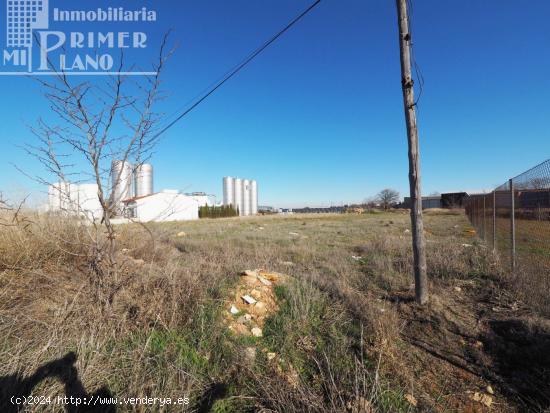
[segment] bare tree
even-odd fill
[[[394,205],[399,201],[399,192],[390,188],[386,188],[381,191],[377,194],[377,199],[381,207],[385,210],[387,210]]]
[[[541,177],[534,177],[536,178],[532,178],[526,183],[526,188],[531,189],[545,189],[550,188],[550,179]]]
[[[42,119],[31,130],[39,143],[25,146],[26,151],[41,162],[50,177],[32,177],[44,185],[52,185],[52,177],[56,182],[60,197],[71,200],[70,192],[71,184],[89,180],[97,185],[97,198],[101,207],[101,217],[86,217],[90,222],[90,265],[95,276],[94,282],[99,288],[101,297],[110,304],[118,287],[118,273],[116,241],[117,232],[112,220],[118,213],[113,191],[108,189],[121,183],[121,173],[113,173],[110,162],[114,159],[139,165],[148,159],[159,137],[156,127],[161,119],[161,114],[154,109],[157,102],[163,98],[161,91],[161,75],[167,59],[173,51],[166,51],[168,32],[161,42],[158,58],[153,64],[153,75],[136,78],[119,74],[102,80],[75,82],[64,72],[58,72],[51,82],[37,79],[42,85],[51,109],[58,121],[48,122]],[[123,71],[123,57],[122,53],[118,73]],[[69,205],[70,213],[77,208]]]
[[[13,227],[21,225],[25,229],[31,225],[32,221],[26,215],[22,213],[27,197],[24,198],[17,203],[14,204],[5,198],[2,192],[0,192],[0,227]]]

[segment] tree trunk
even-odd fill
[[[407,7],[407,0],[396,0],[398,13],[399,37],[403,97],[408,139],[409,174],[411,206],[412,241],[413,247],[416,301],[420,304],[425,304],[428,300],[425,247],[422,211],[418,133],[416,119],[413,83],[411,71],[411,35],[409,29],[409,21]]]

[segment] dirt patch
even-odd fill
[[[419,373],[416,379],[432,393],[444,395],[444,406],[457,411],[476,412],[496,411],[505,412],[545,411],[550,405],[550,322],[538,319],[527,311],[522,305],[504,293],[497,293],[500,289],[494,280],[462,281],[443,287],[433,295],[431,303],[425,307],[420,307],[410,302],[404,294],[396,300],[400,316],[406,321],[401,335],[411,347],[411,352],[406,352]],[[441,407],[428,401],[420,402],[421,411],[442,411]]]
[[[259,269],[255,270],[247,270],[242,273],[233,295],[226,304],[226,309],[225,318],[228,328],[237,335],[261,337],[263,333],[262,331],[266,318],[275,313],[278,309],[274,290],[276,285],[282,282],[288,277],[282,274]]]

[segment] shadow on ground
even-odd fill
[[[223,383],[213,383],[205,392],[197,407],[197,412],[202,413],[207,413],[211,411],[216,401],[222,399],[226,396],[227,392],[227,386]]]
[[[507,386],[508,390],[522,400],[527,408],[545,411],[550,407],[550,329],[546,329],[539,325],[529,323],[520,319],[506,319],[502,320],[493,320],[488,323],[492,334],[484,335],[483,340],[486,351],[493,360],[493,368]]]
[[[0,412],[5,413],[13,413],[25,410],[29,411],[29,406],[14,403],[16,398],[22,398],[30,396],[33,390],[39,383],[48,378],[54,378],[62,382],[64,386],[65,396],[93,402],[95,401],[96,405],[86,405],[66,404],[65,408],[68,413],[93,412],[100,412],[111,413],[116,412],[116,405],[98,405],[100,398],[108,398],[112,397],[110,392],[105,386],[92,394],[87,393],[79,377],[78,372],[74,364],[77,360],[77,356],[74,352],[70,352],[63,357],[52,361],[41,366],[30,376],[24,378],[18,374],[0,377]],[[47,410],[47,406],[43,406]]]

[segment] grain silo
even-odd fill
[[[258,213],[258,200],[257,183],[255,180],[251,180],[250,183],[250,214],[255,215]]]
[[[149,164],[142,164],[135,167],[134,172],[134,181],[135,195],[136,197],[149,195],[153,194],[153,166]]]
[[[234,206],[235,208],[239,210],[239,215],[243,216],[242,195],[242,180],[239,178],[234,178],[233,182]]]
[[[112,192],[111,197],[112,201],[117,207],[117,209],[121,209],[121,201],[133,197],[133,167],[128,161],[114,160],[111,167],[111,172]]]
[[[235,206],[234,187],[234,179],[231,177],[227,176],[223,178],[223,204],[227,206],[231,205]]]
[[[251,200],[250,196],[251,192],[250,189],[250,181],[247,179],[243,179],[242,182],[242,207],[243,213],[242,215],[246,216],[250,215],[251,211]]]

